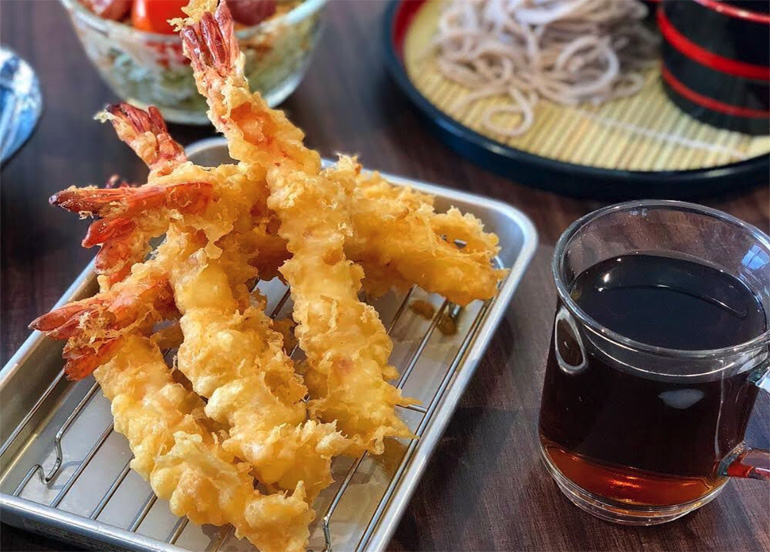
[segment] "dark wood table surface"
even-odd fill
[[[770,550],[770,485],[754,481],[733,481],[712,504],[678,521],[654,528],[619,527],[598,520],[573,507],[559,492],[538,460],[536,425],[541,385],[555,301],[548,265],[556,239],[571,221],[601,205],[597,202],[569,199],[523,187],[467,162],[441,145],[385,74],[380,36],[384,4],[378,1],[335,1],[329,7],[327,29],[306,79],[283,107],[306,132],[308,144],[329,156],[338,151],[359,153],[368,166],[490,196],[510,203],[529,215],[538,229],[541,247],[422,480],[390,545],[391,551],[486,550],[510,551],[637,550]],[[2,171],[2,332],[0,362],[4,363],[29,334],[28,321],[50,308],[94,254],[79,247],[86,224],[46,203],[51,194],[70,185],[99,184],[115,172],[128,179],[141,180],[146,172],[128,149],[114,138],[111,127],[90,120],[105,103],[116,100],[87,60],[58,1],[1,0],[1,41],[15,49],[37,69],[45,97],[45,110],[35,136]],[[767,230],[770,223],[770,193],[766,187],[748,193],[703,201]],[[67,550],[72,547],[2,525],[2,550],[44,551]],[[762,396],[747,435],[750,442],[767,448],[770,440],[770,399]],[[213,133],[210,129],[172,127],[173,134],[185,144]]]

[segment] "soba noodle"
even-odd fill
[[[437,66],[443,76],[472,90],[456,108],[460,110],[481,99],[493,96],[507,96],[511,102],[487,108],[482,116],[483,126],[504,136],[518,136],[529,130],[535,120],[534,109],[540,97],[564,105],[576,105],[587,102],[597,105],[615,98],[633,95],[645,84],[641,70],[655,59],[657,40],[642,24],[648,9],[637,0],[452,0],[446,3],[439,20],[434,46],[438,49]],[[505,114],[519,115],[518,124],[512,126],[503,124]]]

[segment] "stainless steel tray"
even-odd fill
[[[62,378],[61,344],[34,332],[0,372],[0,443],[0,512],[5,523],[99,550],[122,549],[149,551],[254,551],[247,541],[238,541],[228,528],[196,526],[174,516],[164,501],[156,500],[148,485],[127,467],[132,455],[123,437],[113,431],[109,405],[92,378],[73,383]],[[438,211],[453,205],[482,219],[487,229],[498,234],[502,248],[496,262],[511,269],[495,298],[484,303],[477,301],[460,311],[439,297],[415,288],[405,294],[392,293],[374,302],[394,341],[393,364],[400,369],[399,384],[407,395],[421,399],[422,405],[402,410],[403,417],[421,438],[410,442],[392,441],[382,457],[364,456],[355,461],[339,457],[334,464],[335,483],[313,504],[319,515],[312,528],[311,550],[379,552],[386,547],[430,457],[512,297],[537,244],[536,233],[531,222],[518,210],[496,201],[387,174],[389,181],[435,194]],[[228,159],[222,139],[210,139],[189,147],[190,158],[201,165],[216,165]],[[291,307],[286,288],[277,280],[258,284],[269,299],[268,310],[279,317],[289,316]],[[57,304],[89,296],[97,289],[92,267],[88,266]],[[428,300],[437,308],[435,317],[429,321],[413,313],[407,305],[416,298]],[[459,332],[447,336],[435,328],[443,312],[455,316]]]

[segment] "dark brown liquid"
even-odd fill
[[[685,382],[611,364],[605,357],[599,358],[584,336],[586,359],[566,324],[562,320],[557,344],[566,368],[559,365],[552,344],[545,377],[540,419],[540,437],[549,459],[565,476],[585,490],[621,502],[639,505],[676,505],[699,498],[724,482],[716,470],[723,457],[742,441],[758,388],[748,380],[754,370],[694,378]],[[601,262],[577,276],[571,291],[573,299],[590,316],[608,328],[635,341],[661,347],[692,350],[721,348],[745,342],[765,331],[767,324],[764,309],[755,294],[739,280],[712,267],[681,259],[644,255],[629,255]],[[579,366],[584,359],[587,365],[576,371],[568,367]]]

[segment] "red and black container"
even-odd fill
[[[663,39],[663,58],[661,71],[666,92],[678,107],[694,117],[710,125],[755,135],[770,134],[770,0],[664,0],[658,10],[657,19]]]

